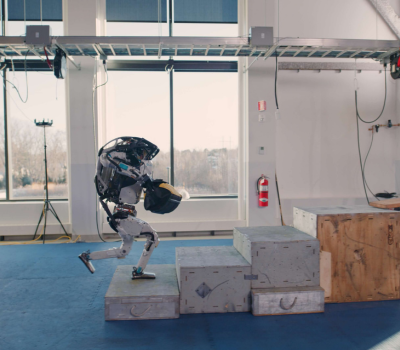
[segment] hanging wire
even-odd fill
[[[385,95],[382,109],[378,117],[371,121],[367,121],[361,118],[359,114],[358,107],[358,99],[357,92],[358,86],[356,76],[355,79],[355,98],[356,116],[357,134],[357,138],[358,152],[361,172],[364,191],[367,202],[370,203],[367,192],[367,186],[369,190],[368,185],[366,181],[364,170],[365,170],[365,163],[367,159],[372,146],[373,138],[373,134],[372,137],[371,144],[363,165],[361,153],[360,139],[359,130],[359,120],[366,124],[370,124],[376,122],[382,115],[385,109],[387,97],[387,81],[386,68],[386,64],[383,66],[385,67],[384,71],[385,77]],[[369,191],[375,196],[371,190]],[[356,75],[356,69],[355,72]]]

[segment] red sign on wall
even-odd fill
[[[264,100],[260,101],[258,103],[258,111],[265,111],[266,109],[266,101]]]

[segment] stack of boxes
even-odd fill
[[[319,257],[320,245],[317,239],[292,227],[284,226],[282,227],[247,227],[234,229],[234,246],[251,265],[252,278],[251,287],[252,311],[253,315],[264,315],[324,312],[324,291],[320,286]]]
[[[319,285],[320,281],[319,266],[319,240],[292,227],[247,227],[234,229],[234,247],[188,247],[176,249],[176,265],[180,295],[180,314],[193,313],[232,312],[252,311],[253,315],[263,315],[324,312],[324,291]]]
[[[253,315],[268,315],[324,312],[324,290],[319,286],[320,280],[319,261],[320,247],[318,239],[291,227],[246,227],[234,229],[233,246],[204,247],[176,247],[176,265],[149,265],[146,270],[157,273],[156,280],[130,280],[130,272],[133,266],[119,266],[105,298],[107,320],[155,319],[177,318],[181,314],[205,313],[246,312],[252,311]]]

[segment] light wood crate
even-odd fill
[[[319,239],[321,252],[320,257],[320,283],[325,292],[325,302],[352,302],[400,299],[400,246],[400,212],[379,209],[368,206],[339,206],[341,207],[294,208],[294,227]]]

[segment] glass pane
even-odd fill
[[[6,199],[6,187],[7,180],[6,176],[5,151],[5,141],[4,137],[5,133],[4,126],[4,109],[3,86],[1,83],[0,102],[0,200],[2,200]],[[1,77],[0,76],[1,82],[3,81]]]
[[[17,92],[11,85],[7,84],[8,139],[10,174],[10,199],[39,199],[44,197],[45,168],[44,163],[44,139],[43,128],[34,125],[34,119],[40,120],[47,119],[53,120],[53,126],[46,129],[48,168],[49,194],[50,198],[68,198],[67,175],[67,155],[66,122],[65,88],[64,80],[57,80],[51,72],[28,72],[28,90],[24,72],[10,72],[6,73],[8,80],[18,87],[21,97],[25,100],[28,91],[28,100],[25,104],[19,98]]]
[[[169,75],[164,72],[137,72],[109,71],[109,80],[107,85],[107,96],[106,137],[108,141],[120,136],[125,136],[142,137],[155,144],[160,148],[160,153],[153,159],[153,178],[161,178],[168,181],[168,177],[170,164],[170,143],[169,94]]]
[[[174,0],[174,21],[182,23],[237,23],[238,19],[238,0]]]
[[[132,22],[166,22],[167,18],[167,0],[160,1],[158,0],[107,0],[106,5],[106,17],[107,21]]]
[[[8,14],[9,20],[24,20],[24,19],[40,21],[41,19],[51,21],[62,21],[62,0],[7,0]]]
[[[175,187],[180,188],[185,188],[191,196],[196,195],[236,195],[238,191],[238,80],[237,73],[174,73],[174,145]]]

